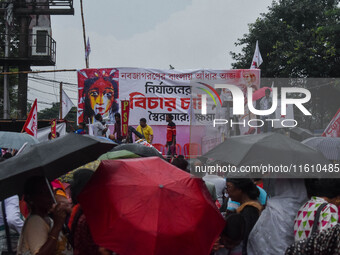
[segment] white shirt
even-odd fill
[[[105,128],[105,127],[100,121],[96,121],[93,125],[93,132],[95,136],[103,136],[103,131]]]
[[[271,108],[272,104],[272,99],[271,97],[267,98],[266,96],[262,98],[260,102],[260,110],[267,110]]]
[[[5,205],[6,217],[9,227],[9,228],[14,230],[19,234],[20,234],[24,223],[20,216],[21,216],[19,205],[19,199],[17,195],[16,195],[3,200],[5,201]],[[2,212],[2,208],[0,211],[0,226],[4,225],[4,222]]]
[[[203,180],[214,184],[215,185],[217,198],[220,204],[222,205],[223,203],[223,194],[226,186],[226,182],[225,179],[219,176],[211,174],[207,174],[207,175],[203,177]]]

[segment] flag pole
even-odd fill
[[[83,2],[84,1],[80,0],[81,13],[82,21],[83,35],[84,45],[85,53],[86,51],[86,38],[85,23],[84,19],[83,6]],[[85,58],[86,68],[90,68],[89,67],[88,59],[86,58]]]
[[[59,112],[60,114],[59,119],[62,119],[62,88],[63,84],[64,83],[60,82],[60,99]]]

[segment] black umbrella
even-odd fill
[[[140,144],[132,143],[134,144],[123,144],[119,145],[112,150],[112,151],[125,150],[129,151],[138,155],[142,157],[148,157],[157,156],[161,158],[163,158],[161,154],[158,150],[153,147],[148,147],[144,145]]]
[[[13,195],[22,193],[25,181],[30,177],[36,175],[44,176],[51,181],[69,171],[96,159],[102,154],[112,149],[117,144],[91,136],[74,134],[72,133],[56,139],[31,146],[28,150],[23,152],[19,155],[0,163],[0,200]]]
[[[306,139],[314,136],[313,134],[310,130],[298,127],[295,127],[290,129],[290,138],[291,138],[298,141],[302,141]]]
[[[202,156],[202,157],[221,161],[235,166],[239,168],[242,166],[258,166],[264,169],[263,166],[275,166],[278,170],[278,166],[286,166],[285,170],[289,170],[289,172],[282,173],[282,171],[277,171],[275,175],[271,176],[292,177],[314,177],[326,173],[326,171],[319,171],[321,166],[328,166],[330,163],[321,153],[299,142],[281,134],[273,133],[264,133],[266,134],[239,136],[231,137]]]

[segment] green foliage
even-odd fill
[[[338,36],[340,31],[340,10],[338,6],[339,0],[281,0],[274,2],[269,8],[269,12],[260,16],[254,23],[249,25],[249,33],[245,35],[234,44],[237,46],[243,46],[242,51],[239,55],[231,51],[232,58],[237,61],[232,64],[233,68],[249,68],[255,47],[256,40],[258,40],[260,45],[260,50],[264,61],[261,67],[261,72],[263,77],[339,77],[340,71],[340,37]]]
[[[292,78],[319,78],[340,77],[340,26],[340,15],[339,0],[279,0],[271,4],[268,12],[262,15],[253,23],[249,25],[249,33],[246,34],[235,43],[236,46],[242,46],[241,53],[230,52],[230,54],[235,61],[232,65],[233,68],[246,69],[250,66],[254,52],[256,41],[259,40],[259,46],[263,61],[261,67],[261,77]],[[304,125],[308,128],[315,129],[321,129],[325,127],[340,106],[340,84],[325,84],[316,87],[308,84],[303,85],[310,90],[312,94],[312,101],[309,105],[310,110],[313,114],[313,118],[300,118]]]
[[[41,119],[48,120],[59,119],[59,107],[60,103],[59,102],[57,103],[52,103],[52,107],[51,108],[47,108],[39,112],[38,113],[38,119],[43,120]],[[77,109],[76,107],[72,107],[72,108],[69,112],[65,117],[64,119],[68,121],[69,125],[67,127],[67,132],[69,132],[76,129],[77,127]],[[73,128],[73,129],[70,127],[71,125]]]
[[[38,119],[45,119],[50,120],[55,119],[59,119],[59,107],[60,103],[59,102],[57,103],[52,103],[52,107],[50,108],[43,109],[42,111],[38,112]],[[75,107],[73,107],[64,119],[69,121],[73,121],[76,122],[77,114],[77,108]]]

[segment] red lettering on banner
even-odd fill
[[[148,102],[148,109],[156,109],[154,108],[161,107],[159,108],[163,109],[163,98],[152,97],[148,97],[150,98],[147,98]]]
[[[169,108],[167,108],[168,111],[172,111],[172,109],[176,109],[176,98],[164,98],[164,106]]]
[[[193,109],[201,109],[202,105],[201,95],[198,95],[198,98],[193,98],[192,101],[193,105]]]
[[[181,108],[185,110],[189,109],[190,103],[190,98],[180,98],[181,104]]]
[[[130,93],[130,97],[131,109],[135,108],[134,107],[134,106],[139,107],[145,109],[146,109],[146,98],[144,94],[137,92],[133,92],[135,93]],[[134,97],[136,96],[141,96],[139,97]]]

